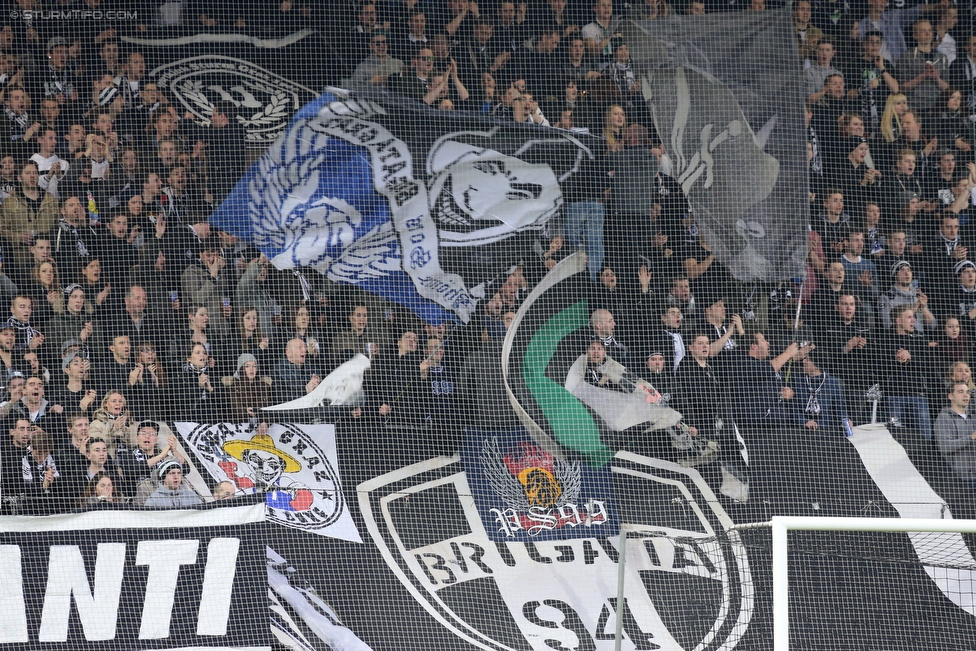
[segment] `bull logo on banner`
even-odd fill
[[[394,574],[431,616],[460,638],[481,649],[499,651],[515,649],[608,651],[613,648],[616,617],[622,617],[624,649],[697,649],[715,651],[734,649],[746,633],[753,615],[753,583],[744,546],[714,494],[696,471],[667,462],[622,452],[609,463],[616,495],[642,495],[641,503],[621,502],[615,507],[628,534],[624,572],[624,601],[617,601],[618,566],[621,561],[617,538],[590,529],[589,537],[505,542],[487,530],[460,457],[441,457],[399,469],[358,485],[359,506],[370,535]],[[552,505],[566,499],[565,475],[534,450],[523,450],[502,461],[510,491],[522,493],[517,499]],[[492,604],[498,607],[470,608],[469,604]]]

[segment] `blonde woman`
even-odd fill
[[[109,390],[101,401],[101,407],[94,413],[89,429],[89,438],[100,438],[106,441],[109,454],[114,460],[118,446],[129,446],[133,440],[133,428],[134,420],[127,408],[127,402],[120,390]]]
[[[623,140],[627,125],[627,119],[625,111],[620,105],[615,104],[608,107],[605,117],[605,125],[603,130],[603,134],[607,141],[607,153],[620,152],[623,148]]]
[[[901,118],[908,110],[908,101],[906,96],[901,93],[894,93],[888,97],[881,121],[881,132],[886,142],[890,143],[895,141],[901,134]]]

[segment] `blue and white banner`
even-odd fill
[[[236,188],[210,218],[212,224],[257,245],[279,269],[313,267],[334,281],[354,285],[406,306],[431,323],[454,318],[467,322],[484,293],[484,286],[518,261],[520,237],[540,231],[563,204],[560,185],[579,170],[579,163],[592,152],[584,142],[565,132],[492,122],[477,116],[434,111],[421,106],[387,105],[386,100],[343,97],[337,92],[324,94],[300,110],[286,130],[240,181]]]

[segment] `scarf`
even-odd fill
[[[44,83],[45,91],[45,95],[50,96],[61,94],[68,95],[74,88],[70,81],[67,68],[60,71],[56,70],[49,63],[48,70],[48,80]]]
[[[24,114],[20,115],[15,114],[10,108],[5,106],[4,109],[8,120],[15,124],[19,127],[19,133],[15,135],[12,139],[19,139],[21,138],[31,122],[29,114],[25,112]]]
[[[199,376],[208,371],[208,365],[198,369],[188,362],[183,364],[183,373],[193,373],[196,377],[194,384],[199,388],[200,394],[197,400],[202,401],[209,399],[209,392],[204,388],[199,386]],[[208,348],[208,355],[209,353],[209,346]]]
[[[676,372],[679,364],[686,354],[686,349],[681,336],[680,332],[673,332],[666,329],[663,331],[673,339],[674,349],[674,361],[673,368]]]
[[[810,394],[805,408],[805,413],[813,415],[817,415],[821,414],[822,408],[819,399],[819,395],[825,384],[828,375],[825,371],[820,377],[819,385],[814,386],[814,379],[807,375],[805,379],[809,394]]]
[[[20,321],[12,316],[7,319],[7,324],[12,326],[19,332],[17,333],[24,335],[25,347],[30,345],[30,341],[39,333],[27,322]]]

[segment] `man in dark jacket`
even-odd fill
[[[915,334],[915,314],[912,306],[901,306],[892,311],[894,326],[893,332],[881,345],[879,351],[879,370],[890,416],[904,424],[906,415],[912,415],[917,434],[931,440],[932,428],[928,401],[925,396],[927,380],[930,372],[930,351],[924,338]]]

